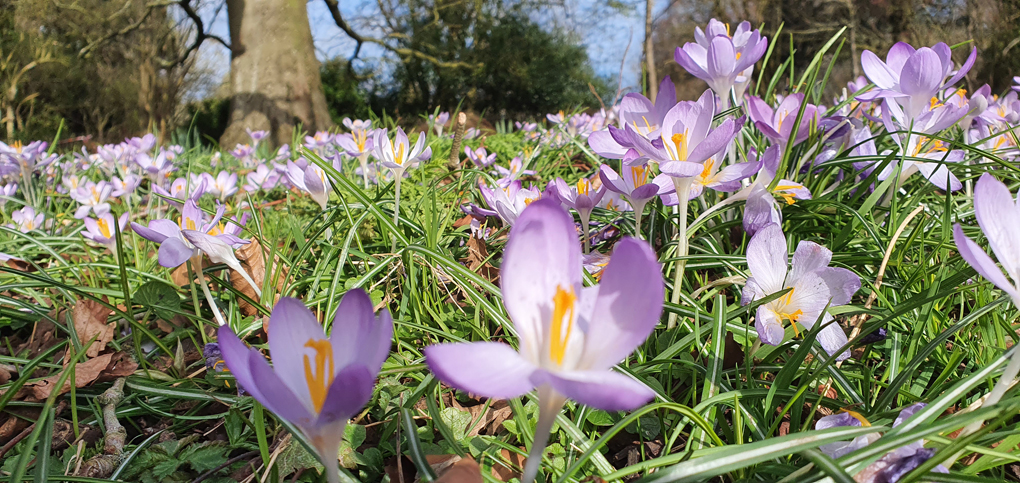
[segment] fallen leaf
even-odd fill
[[[187,285],[191,282],[191,278],[188,272],[187,265],[186,263],[179,266],[171,272],[171,280],[174,285],[182,287]],[[208,257],[201,257],[202,270],[212,265],[212,262],[208,260]],[[197,271],[199,267],[192,267]],[[192,260],[194,266],[194,257]]]
[[[450,455],[454,457],[445,462],[440,469],[430,461],[430,465],[432,466],[438,477],[435,483],[481,483],[483,480],[481,474],[481,469],[477,463],[469,456],[462,458],[455,455]]]
[[[74,373],[74,379],[75,387],[80,388],[96,382],[101,382],[127,376],[134,373],[138,366],[125,352],[121,351],[116,353],[107,353],[77,364]],[[41,381],[27,384],[19,391],[18,396],[29,402],[38,402],[47,399],[56,388],[57,383],[61,375],[59,372]],[[59,388],[58,395],[70,391],[70,381],[65,381],[63,387]]]
[[[107,344],[113,340],[116,324],[108,322],[110,310],[101,303],[90,299],[82,299],[77,302],[72,313],[73,324],[79,341],[84,344],[96,337],[95,341],[86,349],[86,357],[93,358],[106,348]]]
[[[463,260],[469,269],[477,273],[491,282],[498,283],[499,275],[499,269],[491,265],[488,261],[490,257],[488,253],[484,240],[474,237],[469,237],[467,242],[468,256]]]
[[[500,449],[501,459],[492,465],[492,473],[494,477],[504,482],[508,482],[515,478],[520,479],[523,475],[517,468],[523,469],[525,463],[526,457],[518,452],[512,452],[506,449]],[[511,467],[505,466],[505,461],[509,463]],[[522,451],[527,452],[525,448],[521,448]]]
[[[248,244],[236,250],[236,255],[242,266],[255,283],[260,285],[260,290],[263,286],[268,273],[274,277],[275,292],[278,294],[283,291],[288,272],[287,266],[281,262],[279,255],[274,255],[273,263],[267,268],[266,263],[266,251],[260,243],[257,238],[253,237]],[[242,276],[234,274],[232,270],[231,283],[236,290],[255,300],[259,298],[254,289]],[[243,299],[239,299],[239,308],[243,315],[252,316],[260,313],[256,308]]]

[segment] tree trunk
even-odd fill
[[[654,102],[657,95],[658,80],[653,49],[653,16],[654,0],[646,0],[645,33],[645,56],[647,68],[648,86],[649,99]]]
[[[219,141],[224,148],[231,148],[238,143],[251,143],[245,128],[269,131],[271,144],[278,145],[291,142],[294,127],[300,126],[308,133],[332,127],[321,83],[319,65],[315,55],[305,0],[227,0],[232,53],[230,80],[232,93],[230,123]]]

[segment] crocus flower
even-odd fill
[[[131,223],[133,231],[148,240],[160,245],[158,253],[158,261],[161,266],[168,268],[175,268],[198,254],[197,249],[183,234],[184,230],[200,231],[214,235],[218,235],[222,233],[219,223],[225,209],[221,204],[215,215],[209,222],[205,222],[205,213],[195,204],[194,200],[188,199],[184,204],[181,210],[181,216],[178,223],[165,219],[151,220],[147,227],[134,222]]]
[[[325,131],[318,131],[312,136],[305,136],[304,141],[304,146],[308,149],[317,152],[321,154],[326,147],[332,144],[335,136]]]
[[[45,217],[44,213],[39,213],[37,214],[34,208],[30,206],[26,206],[13,212],[12,215],[13,226],[23,233],[27,233],[36,229],[41,229]]]
[[[480,147],[476,150],[473,150],[469,147],[465,146],[464,151],[468,159],[470,159],[475,166],[480,169],[486,168],[494,164],[498,153],[491,153],[490,155],[484,147]]]
[[[40,168],[49,164],[58,159],[58,155],[47,155],[48,143],[43,141],[35,141],[24,146],[21,142],[15,142],[9,145],[0,141],[0,161],[5,161],[19,167],[23,177],[26,177]]]
[[[111,192],[111,197],[120,198],[135,192],[140,185],[142,180],[140,176],[133,174],[127,174],[122,178],[115,176],[111,177],[110,182],[113,188]]]
[[[925,448],[922,439],[892,450],[854,476],[854,480],[861,483],[894,483],[932,457],[937,451],[933,448]],[[841,442],[824,445],[819,448],[822,452],[835,459],[867,446],[881,438],[879,433],[869,433],[858,437],[850,442]],[[859,427],[869,427],[870,423],[859,413],[852,411],[847,411],[822,418],[816,423],[815,429],[820,430],[829,428],[850,426]],[[902,409],[893,423],[894,429],[927,405],[924,403],[917,403]],[[939,464],[931,471],[941,473],[948,473],[948,469]]]
[[[650,400],[655,393],[641,383],[610,369],[629,355],[653,331],[661,314],[664,290],[659,264],[650,245],[627,237],[618,242],[598,287],[583,287],[581,254],[573,221],[565,210],[552,200],[539,200],[525,209],[510,232],[501,272],[503,300],[519,337],[519,352],[500,342],[457,343],[435,345],[425,348],[426,362],[439,379],[453,387],[488,398],[516,398],[538,387],[540,414],[534,442],[522,479],[526,483],[534,481],[553,422],[567,398],[598,409],[613,411],[634,409]]]
[[[706,82],[710,87],[722,100],[724,107],[729,105],[730,91],[738,81],[738,77],[745,74],[765,53],[768,42],[757,29],[752,31],[749,22],[742,22],[732,37],[720,22],[713,19],[703,34],[700,29],[696,30],[696,43],[687,43],[682,47],[678,47],[675,52],[675,61],[692,75]],[[750,76],[749,71],[744,77]]]
[[[268,131],[263,130],[259,130],[253,131],[249,128],[245,128],[248,134],[252,140],[254,146],[256,146],[264,139],[268,136]]]
[[[201,173],[205,181],[206,192],[222,201],[227,199],[238,191],[238,174],[226,171],[220,171],[215,177],[208,173]]]
[[[116,241],[114,223],[118,225],[122,233],[128,225],[129,213],[123,213],[120,217],[116,217],[111,213],[107,212],[97,216],[96,218],[86,217],[84,220],[85,231],[82,232],[82,236],[92,241],[106,246],[116,257]]]
[[[749,242],[747,250],[747,262],[751,274],[743,290],[742,301],[744,305],[775,293],[790,289],[785,295],[758,307],[755,318],[755,324],[760,340],[768,345],[779,345],[785,337],[784,323],[790,323],[798,334],[797,323],[810,330],[818,320],[824,326],[819,333],[817,339],[828,354],[834,355],[849,339],[837,323],[829,324],[833,317],[825,311],[826,307],[845,305],[860,287],[860,278],[847,269],[828,266],[832,255],[831,251],[813,242],[801,241],[793,255],[792,266],[788,266],[788,250],[786,238],[779,226],[772,224],[760,230]],[[847,350],[837,356],[838,361],[849,357],[851,353]]]
[[[957,223],[954,227],[954,239],[961,256],[982,276],[1011,297],[1015,305],[1020,306],[1020,226],[1020,206],[1008,187],[989,173],[985,173],[979,179],[974,188],[974,208],[978,224],[987,237],[993,253],[1002,265],[1003,269],[999,269],[991,257],[972,240],[963,233],[962,227]],[[1003,275],[1004,269],[1007,276]]]
[[[18,184],[13,182],[0,185],[0,206],[3,206],[8,201],[13,198],[16,193],[18,188]]]
[[[622,161],[622,176],[605,163],[599,167],[599,175],[602,182],[609,191],[620,194],[634,210],[637,232],[640,233],[640,223],[646,203],[659,194],[667,192],[671,186],[671,182],[666,175],[653,176],[651,166],[635,157],[637,153],[631,150],[629,156]]]
[[[254,155],[256,150],[255,146],[247,144],[237,144],[234,150],[230,152],[231,155],[243,163]]]
[[[869,50],[863,51],[861,59],[861,65],[869,80],[879,88],[860,95],[856,99],[871,101],[882,98],[892,100],[899,104],[908,118],[913,118],[920,115],[922,111],[940,91],[962,79],[973,65],[976,59],[976,48],[973,48],[968,58],[960,69],[953,72],[954,64],[952,60],[950,46],[941,42],[931,47],[923,47],[916,49],[903,42],[899,42],[889,49],[885,63]]]
[[[263,190],[268,191],[273,189],[277,184],[280,178],[280,173],[276,170],[271,168],[264,163],[260,163],[256,167],[254,171],[249,172],[246,176],[246,183],[244,187],[245,191],[252,192]]]
[[[746,109],[748,116],[758,129],[774,144],[784,147],[790,142],[796,120],[805,97],[803,93],[785,96],[774,110],[770,105],[763,100],[755,96],[748,96],[746,103]],[[808,103],[804,108],[804,112],[792,141],[794,145],[801,143],[809,137],[813,128],[817,127],[820,120],[818,107]]]
[[[523,176],[535,175],[537,173],[533,170],[528,170],[524,169],[524,159],[520,156],[515,156],[509,163],[509,168],[504,168],[500,166],[494,166],[494,170],[502,177],[496,182],[502,186],[507,186],[513,181]],[[536,153],[528,158],[533,159]]]
[[[113,189],[112,185],[105,181],[93,182],[87,181],[75,190],[69,193],[70,197],[76,201],[82,204],[75,212],[74,217],[80,219],[85,218],[90,212],[94,212],[98,215],[109,211],[110,207],[107,201],[111,194]]]
[[[411,146],[408,137],[401,128],[396,128],[395,140],[391,142],[387,135],[387,131],[383,129],[375,131],[375,155],[382,165],[392,170],[397,178],[400,178],[405,170],[417,167],[420,162],[430,159],[432,152],[431,147],[425,147],[425,136],[420,133],[415,144]]]
[[[374,133],[370,130],[371,124],[371,120],[365,121],[358,120],[353,122],[348,118],[344,118],[344,124],[352,131],[349,133],[341,134],[336,137],[335,141],[349,156],[357,158],[362,169],[362,173],[366,189],[368,185],[367,161],[369,154],[374,150]]]
[[[205,177],[199,176],[195,176],[188,178],[183,177],[175,179],[172,183],[169,191],[164,189],[157,184],[152,184],[152,191],[163,198],[168,203],[180,209],[186,200],[197,200],[204,195],[208,181]]]
[[[588,253],[590,244],[588,229],[592,211],[601,200],[607,190],[597,175],[590,179],[582,178],[573,186],[568,185],[562,178],[557,178],[554,182],[554,186],[561,203],[575,210],[579,214],[584,243],[584,252]]]
[[[329,197],[330,184],[325,174],[324,170],[314,163],[306,163],[306,167],[303,168],[297,163],[290,161],[287,164],[287,175],[293,185],[299,189],[310,194],[311,196],[320,206],[324,210],[326,209]]]
[[[631,93],[624,96],[619,105],[618,118],[621,127],[610,126],[605,130],[593,132],[588,138],[588,143],[592,150],[601,156],[612,159],[622,159],[633,145],[625,140],[626,145],[620,143],[617,138],[627,135],[613,132],[631,125],[634,132],[648,139],[657,139],[665,116],[676,103],[675,86],[668,75],[660,84],[658,94],[654,103],[639,93]]]
[[[435,130],[438,137],[441,137],[445,126],[449,120],[450,116],[449,112],[444,111],[439,113],[438,115],[428,115],[428,122],[432,125]]]
[[[781,207],[773,195],[779,196],[784,199],[787,205],[792,205],[797,200],[811,199],[811,191],[800,183],[786,179],[780,179],[775,186],[770,188],[780,166],[780,160],[783,154],[778,145],[772,145],[759,158],[753,150],[749,155],[749,159],[758,157],[761,163],[761,168],[753,184],[725,201],[736,200],[746,196],[744,216],[742,221],[744,230],[751,236],[755,235],[759,230],[772,223],[780,224],[782,220]]]
[[[955,150],[942,141],[930,137],[956,124],[969,110],[966,106],[961,107],[950,104],[929,105],[911,122],[895,103],[888,103],[883,110],[883,121],[887,130],[892,133],[892,138],[900,148],[900,152],[907,156],[900,170],[900,183],[915,172],[920,172],[927,180],[940,189],[947,191],[955,191],[964,187],[958,178],[947,168],[946,163],[957,163],[964,160],[965,154],[964,150]],[[889,163],[878,177],[883,180],[896,173],[897,163]]]
[[[334,317],[330,337],[326,336],[322,326],[300,300],[284,297],[276,304],[270,317],[268,331],[269,350],[275,364],[271,367],[256,349],[246,347],[227,325],[218,330],[218,340],[221,356],[241,388],[280,418],[294,424],[309,441],[326,468],[327,480],[331,483],[339,482],[337,456],[346,423],[371,399],[375,379],[389,353],[393,330],[391,317],[385,309],[377,316],[373,313],[372,302],[364,291],[355,288],[345,294]]]
[[[505,187],[499,186],[495,189],[490,188],[481,181],[479,187],[483,198],[492,210],[496,212],[503,222],[508,226],[514,225],[517,219],[526,207],[535,201],[542,198],[542,193],[535,189],[524,189],[520,181],[513,181]]]

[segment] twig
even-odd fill
[[[93,457],[82,466],[84,475],[95,478],[104,478],[110,475],[121,458],[127,435],[126,429],[120,424],[116,414],[117,407],[124,397],[124,386],[127,379],[122,377],[115,380],[112,386],[97,397],[96,401],[102,405],[103,420],[106,427],[106,434],[104,438],[104,453]]]
[[[462,112],[457,114],[457,119],[454,138],[447,164],[447,169],[451,171],[459,168],[460,162],[459,151],[462,144],[466,126],[466,114]]]

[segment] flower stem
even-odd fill
[[[335,459],[332,461],[327,460],[323,461],[328,483],[340,483],[340,479],[339,475],[338,464]]]
[[[398,230],[399,218],[400,192],[402,177],[402,171],[395,171],[395,199],[393,219],[394,230]],[[392,235],[392,241],[391,252],[396,252],[397,240],[396,231]]]
[[[226,322],[219,310],[210,291],[204,276],[204,273],[201,268],[201,260],[199,257],[199,268],[197,271],[198,277],[202,291],[207,300],[219,326],[225,326]]]
[[[364,186],[367,191],[369,183],[368,178],[368,171],[367,164],[368,152],[361,154],[358,158],[359,163],[362,170]]]
[[[581,229],[583,237],[583,245],[584,253],[587,254],[590,252],[589,223],[590,223],[590,213],[580,211],[578,212],[581,222]]]
[[[688,207],[688,199],[693,179],[672,177],[678,198],[678,206],[679,210],[678,217],[677,250],[678,261],[677,259],[671,298],[671,303],[678,304],[680,300],[684,270],[689,249],[687,229]],[[671,312],[667,322],[667,328],[675,327],[677,316],[676,312]]]
[[[539,414],[539,419],[535,429],[533,443],[526,462],[520,483],[533,483],[537,475],[545,448],[548,443],[552,427],[565,402],[565,397],[556,393],[549,385],[542,385],[537,389],[540,407]]]

